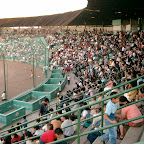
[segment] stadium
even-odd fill
[[[144,8],[140,1],[108,0],[55,0],[51,1],[43,0],[36,2],[34,0],[22,2],[15,0],[11,1],[5,0],[2,4],[0,19],[0,96],[0,144],[45,144],[49,143],[54,144],[132,144],[144,144],[144,42]],[[8,10],[4,10],[6,6]]]

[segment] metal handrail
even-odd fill
[[[95,130],[87,132],[77,135],[71,136],[71,137],[56,141],[52,142],[52,144],[53,144],[64,141],[70,140],[76,138],[78,138],[79,144],[80,140],[79,142],[81,136],[87,135],[98,131],[102,131],[109,128],[117,126],[133,121],[144,118],[144,115],[128,120],[116,123],[116,124],[104,127],[99,128]],[[118,96],[127,92],[131,91],[130,88],[129,90],[127,90],[118,94],[116,94],[112,96],[108,97],[94,103],[96,104],[106,100],[114,98]],[[81,107],[76,110],[73,111],[77,111],[78,110],[79,113],[80,111],[81,110],[87,107],[94,105],[95,104],[89,104],[91,105]],[[56,118],[61,117],[70,113],[72,112],[66,112],[68,113],[64,114],[61,115],[51,119],[51,120],[47,120],[47,122],[52,120]],[[120,109],[126,107],[135,103],[137,103],[137,101],[130,103],[119,108]],[[142,86],[139,86],[132,88],[131,89],[134,90],[136,89],[144,86],[144,84],[140,85]],[[31,140],[32,140],[36,138],[38,138],[41,136],[36,136],[28,139]],[[82,120],[81,122],[79,117],[77,125],[78,124],[80,124],[82,122]],[[144,98],[140,100],[138,101],[143,101],[144,99]],[[20,141],[23,142],[28,141],[26,140],[22,140],[24,141]],[[68,127],[75,125],[73,124],[69,126]],[[83,121],[87,121],[88,119],[84,120]],[[45,123],[43,122],[41,123],[39,124],[41,124]],[[17,144],[20,142],[15,143]],[[21,130],[17,131],[20,132],[20,131]],[[94,118],[93,116],[92,118]],[[10,133],[9,135],[11,135]],[[102,120],[103,122],[103,119]]]
[[[101,94],[106,93],[112,91],[112,90],[120,87],[134,81],[144,77],[144,75],[139,77],[124,83],[116,86],[113,88],[109,90],[101,92],[93,96],[87,98],[83,100],[81,100],[73,104],[70,105],[73,106],[76,104],[79,104],[85,100],[85,101],[90,99],[99,95],[103,95]],[[38,118],[37,118],[25,123],[26,124],[28,124],[40,118],[42,118],[54,113],[55,113],[66,108],[70,108],[68,107],[70,106],[66,106],[65,108],[61,108],[61,109],[54,111],[56,112],[49,113],[45,115]],[[4,132],[13,129],[11,128],[9,129],[8,129],[2,132],[0,132],[0,134]],[[19,126],[12,127],[15,128],[21,126],[25,125],[24,124],[20,124]]]
[[[77,112],[78,111],[86,108],[92,106],[96,104],[101,103],[104,101],[111,99],[124,94],[125,93],[126,93],[139,88],[144,87],[144,84],[142,84],[140,85],[135,87],[127,90],[123,92],[115,94],[115,95],[108,97],[102,99],[102,100],[94,102],[94,103],[84,106],[72,111],[66,113],[59,116],[57,116],[48,120],[47,120],[35,125],[36,126],[40,125],[55,119],[58,118],[59,118],[66,115],[70,114],[74,112]],[[9,134],[2,137],[1,138],[14,134],[31,128],[34,126],[29,126],[31,127],[24,128],[15,132]],[[78,119],[78,123],[80,123],[80,119]],[[25,124],[29,123],[27,122],[28,123],[23,123]],[[88,119],[84,120],[87,121],[87,120]],[[103,111],[102,114],[103,116]],[[102,93],[104,93],[103,91]]]

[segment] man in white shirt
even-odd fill
[[[74,132],[73,126],[69,127],[66,126],[69,126],[73,124],[72,123],[69,119],[67,115],[62,117],[61,116],[61,120],[64,122],[61,124],[61,127],[63,131],[64,136],[67,137],[71,136],[75,133]],[[66,129],[65,127],[66,127],[68,127]]]
[[[33,128],[34,132],[34,136],[40,136],[45,132],[43,130],[39,129],[39,126],[36,126]]]

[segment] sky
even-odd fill
[[[6,18],[23,17],[37,16],[46,15],[50,15],[54,14],[67,12],[69,11],[73,11],[85,8],[87,6],[88,2],[87,0],[2,0],[0,3],[1,4],[0,13],[0,18]]]

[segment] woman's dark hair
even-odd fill
[[[121,96],[119,99],[120,102],[125,102],[130,103],[125,96]]]

